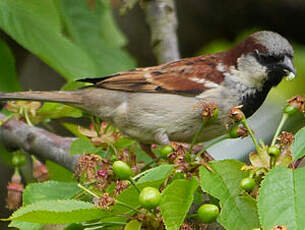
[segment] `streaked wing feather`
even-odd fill
[[[138,68],[128,71],[121,72],[102,78],[90,79],[81,79],[80,81],[93,83],[95,87],[99,87],[118,90],[138,92],[149,92],[154,93],[159,92],[189,95],[197,95],[211,87],[211,83],[218,84],[222,82],[224,78],[221,72],[216,69],[217,64],[221,54],[215,55],[209,55],[183,59],[176,61],[153,67],[143,68]]]

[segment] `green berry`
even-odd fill
[[[198,210],[198,217],[201,222],[206,223],[210,223],[214,222],[217,218],[219,214],[219,209],[216,205],[212,204],[203,204]]]
[[[129,166],[129,165],[122,161],[115,161],[113,164],[113,169],[114,173],[118,176],[119,179],[126,180],[130,178],[133,174],[133,172]]]
[[[233,127],[229,130],[229,134],[230,138],[236,138],[240,137],[239,133],[238,132],[239,126],[237,125]]]
[[[270,146],[268,149],[268,154],[272,156],[278,156],[280,153],[280,149],[276,146]]]
[[[146,187],[140,192],[139,197],[139,202],[142,206],[143,207],[147,209],[152,209],[156,207],[157,207],[160,202],[161,198],[161,194],[160,194],[159,190],[153,187]]]
[[[16,167],[19,167],[25,165],[25,164],[27,160],[25,154],[19,153],[18,153],[14,155],[12,159],[12,165]]]
[[[243,178],[240,183],[240,187],[245,190],[248,191],[252,191],[256,185],[256,183],[254,179],[250,177],[246,177],[248,178]]]
[[[298,110],[296,107],[289,105],[287,105],[284,109],[284,113],[285,113],[289,115],[291,115],[295,114]]]
[[[167,146],[163,146],[160,151],[160,155],[162,158],[166,158],[168,155],[174,151],[173,147],[169,145],[165,145]]]

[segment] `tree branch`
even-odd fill
[[[153,51],[157,58],[159,63],[164,63],[180,59],[178,43],[176,32],[177,28],[177,22],[175,4],[174,0],[152,0],[144,5],[144,11],[145,9],[147,23],[149,24],[151,31],[151,40],[153,48]]]
[[[73,171],[79,157],[78,155],[72,157],[69,153],[69,150],[71,143],[76,138],[62,137],[54,134],[47,131],[43,129],[28,125],[23,122],[12,119],[0,126],[0,140],[4,146],[10,149],[22,149],[30,153],[32,153],[41,158],[51,160],[59,164],[72,171]],[[0,113],[0,120],[5,120],[6,116]]]

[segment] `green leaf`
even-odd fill
[[[9,227],[14,227],[20,230],[40,230],[43,226],[43,224],[35,223],[26,222],[16,221],[12,221],[9,225]]]
[[[123,137],[119,138],[118,140],[116,140],[115,144],[114,144],[116,148],[121,149],[127,148],[132,145],[135,144],[135,140],[129,138]]]
[[[1,143],[0,146],[0,161],[8,165],[12,166],[12,160],[13,156],[12,152],[8,151]]]
[[[141,230],[141,226],[142,224],[136,220],[131,220],[133,221],[128,222],[124,228],[124,230]]]
[[[21,45],[39,57],[61,74],[67,79],[71,80],[83,76],[96,76],[96,68],[94,64],[84,51],[75,45],[68,39],[62,35],[61,30],[60,19],[52,0],[46,0],[42,1],[38,0],[29,0],[25,1],[21,0],[0,0],[0,28],[2,29]]]
[[[96,75],[91,76],[104,76],[119,71],[129,69],[134,67],[135,63],[128,53],[119,48],[125,43],[125,39],[118,30],[113,19],[110,5],[108,0],[99,1],[95,1],[95,9],[91,10],[87,5],[87,2],[82,0],[56,0],[58,5],[68,32],[75,43],[90,55],[91,59],[94,60],[97,71]]]
[[[288,229],[292,229],[301,230],[305,229],[305,221],[304,217],[305,207],[305,198],[304,194],[305,188],[305,168],[301,168],[294,170],[283,167],[276,167],[267,174],[261,185],[259,192],[258,207],[258,211],[261,224],[264,229],[270,229],[277,225],[286,225]]]
[[[14,57],[10,49],[6,43],[1,39],[0,40],[0,91],[4,92],[21,90],[21,87],[18,81],[16,72],[15,63]]]
[[[225,229],[230,230],[251,230],[259,227],[259,222],[257,213],[256,200],[251,197],[247,194],[240,196],[231,197],[222,202],[221,201],[222,208],[220,216],[217,220]]]
[[[200,172],[199,172],[202,191],[205,191],[219,200],[222,207],[222,210],[218,219],[218,222],[228,230],[246,230],[256,228],[259,224],[256,208],[256,201],[247,195],[240,187],[240,181],[244,178],[248,176],[247,172],[240,170],[244,163],[234,160],[225,160],[221,161],[214,161],[208,164],[212,170],[212,172],[205,167],[200,167]]]
[[[305,127],[301,129],[296,133],[294,141],[292,144],[291,148],[292,154],[294,160],[297,160],[305,156]]]
[[[27,185],[23,193],[23,204],[26,205],[40,201],[47,200],[60,200],[69,199],[76,195],[76,194],[80,192],[80,190],[77,185],[77,183],[70,183],[54,181],[46,181],[48,182],[38,183],[34,183]]]
[[[64,182],[69,182],[76,181],[76,178],[75,178],[73,173],[69,170],[58,164],[52,161],[47,160],[46,163],[46,167],[48,168],[51,181],[52,180]]]
[[[244,171],[241,171],[241,167],[245,164],[241,162],[236,160],[224,160],[222,161],[214,161],[208,164],[214,172],[209,171],[206,167],[200,167],[200,173],[199,171],[201,186],[202,190],[205,191],[216,198],[223,201],[227,199],[238,195],[243,192],[239,185],[242,179],[248,176],[248,173]]]
[[[82,138],[87,138],[87,137],[79,132],[79,125],[74,124],[70,123],[66,123],[64,122],[60,124],[63,126],[73,134],[77,137]]]
[[[100,150],[94,146],[88,138],[80,138],[75,140],[71,143],[71,145],[69,151],[69,152],[71,155],[75,155],[87,153],[96,153]]]
[[[83,112],[80,110],[76,108],[58,103],[51,103],[47,102],[43,104],[43,105],[37,112],[37,116],[41,119],[56,119],[64,117],[69,117],[78,118],[82,116]]]
[[[29,222],[47,224],[57,224],[76,223],[98,219],[108,215],[106,211],[96,207],[93,204],[86,202],[74,200],[59,200],[55,201],[42,201],[38,202],[22,207],[13,213],[7,220],[15,220]]]
[[[101,20],[100,19],[101,26],[100,24],[101,32],[100,30],[102,39],[108,42],[112,45],[118,47],[122,47],[126,45],[127,44],[127,40],[123,34],[120,30],[114,18],[110,1],[108,0],[101,0],[97,5],[98,10],[100,10]]]
[[[148,182],[153,182],[159,184],[160,184],[165,180],[163,179],[167,178],[172,171],[174,167],[173,165],[164,164],[150,170],[149,173],[146,174],[138,180],[139,185],[140,184]]]
[[[73,223],[68,225],[63,229],[66,230],[84,230],[84,228],[82,224],[79,224]]]
[[[179,230],[181,225],[182,224],[187,213],[193,201],[193,196],[195,191],[199,185],[197,179],[193,178],[189,181],[184,179],[179,179],[175,180],[169,185],[166,188],[163,192],[160,204],[160,208],[163,219],[167,230]]]

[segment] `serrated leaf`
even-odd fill
[[[46,0],[42,1],[38,0],[13,0],[0,0],[0,27],[9,35],[21,45],[39,57],[61,74],[67,79],[71,80],[78,78],[88,76],[97,76],[96,67],[90,58],[84,51],[62,35],[61,30],[60,19],[56,9],[52,0]]]
[[[71,143],[69,151],[70,155],[75,155],[87,153],[96,153],[100,150],[94,146],[88,138],[80,138],[75,140]]]
[[[205,191],[219,200],[220,204],[223,208],[218,219],[219,223],[229,230],[251,230],[259,225],[256,209],[256,201],[247,195],[240,187],[240,181],[244,178],[248,176],[247,172],[240,170],[244,163],[234,160],[225,160],[221,161],[215,161],[208,163],[212,171],[202,166],[199,173],[200,176],[201,188]]]
[[[43,224],[35,223],[26,222],[16,221],[12,221],[9,225],[9,227],[13,227],[18,229],[21,230],[40,230],[42,228]]]
[[[230,230],[251,230],[259,227],[259,222],[257,213],[256,200],[251,197],[247,194],[240,196],[231,197],[222,202],[221,203],[222,207],[220,216],[217,220],[225,229]]]
[[[76,195],[80,190],[77,185],[77,183],[69,183],[54,181],[46,181],[48,182],[38,183],[34,183],[27,185],[23,193],[23,204],[26,205],[40,201],[45,200],[60,200],[69,199]]]
[[[109,215],[106,211],[99,208],[90,203],[81,201],[73,200],[59,200],[55,201],[42,201],[31,204],[20,208],[11,215],[7,220],[15,220],[29,222],[47,224],[55,224],[78,223],[98,219]]]
[[[224,160],[222,161],[214,161],[209,163],[209,167],[214,171],[212,173],[208,168],[202,166],[199,173],[200,177],[201,188],[208,193],[218,199],[223,201],[230,197],[236,196],[243,192],[239,185],[241,180],[249,174],[245,171],[241,171],[241,167],[245,164],[241,162],[236,160]]]
[[[162,193],[160,205],[160,208],[163,219],[165,225],[167,230],[179,230],[181,225],[182,224],[187,213],[193,201],[194,192],[198,188],[199,182],[194,177],[190,180],[180,179],[175,180],[170,184],[166,188]]]
[[[141,226],[142,224],[136,220],[130,220],[132,221],[128,222],[124,228],[124,230],[141,230]]]
[[[283,167],[276,167],[267,174],[261,185],[259,192],[258,207],[258,211],[261,224],[264,229],[270,229],[277,225],[285,225],[288,229],[303,230],[305,229],[305,220],[303,216],[305,209],[305,198],[304,194],[305,188],[305,168],[301,168],[294,170]]]
[[[295,138],[291,146],[292,155],[294,160],[297,160],[305,156],[305,127],[301,129],[296,133]]]

